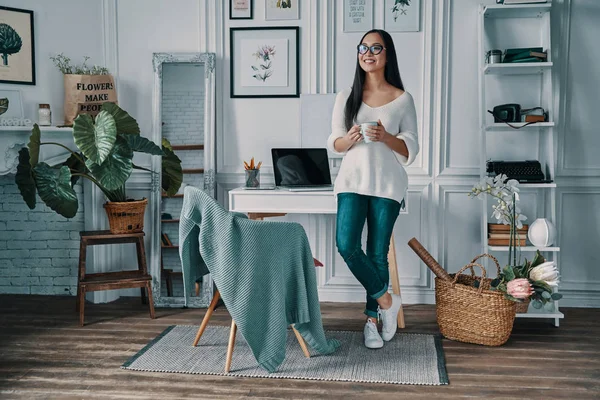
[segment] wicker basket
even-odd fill
[[[516,303],[516,313],[527,313],[530,303],[530,299],[525,300],[527,301]]]
[[[505,299],[501,292],[489,290],[491,279],[487,278],[485,268],[481,265],[474,262],[481,257],[488,257],[495,261],[499,273],[500,267],[497,260],[489,254],[482,254],[474,259],[457,273],[451,275],[454,281],[446,281],[435,277],[436,308],[437,318],[440,331],[444,337],[453,340],[490,346],[500,346],[507,341],[511,333],[515,317],[515,302]],[[475,276],[473,266],[481,267],[482,277]],[[462,274],[467,268],[471,268],[471,275]],[[478,289],[473,286],[474,281],[480,282]]]
[[[130,233],[143,231],[144,223],[144,216],[145,210],[148,200],[144,198],[144,199],[136,201],[120,202],[108,202],[104,204],[108,219],[111,233],[116,234]]]

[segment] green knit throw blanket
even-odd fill
[[[250,220],[244,214],[228,212],[210,196],[198,188],[187,186],[184,190],[184,196],[179,228],[180,254],[182,263],[186,304],[196,280],[209,271],[229,312],[252,351],[259,365],[270,372],[275,372],[284,359],[287,329],[291,323],[297,329],[310,347],[320,354],[331,354],[341,345],[336,339],[326,339],[323,328],[317,289],[314,262],[308,239],[302,225],[292,222]]]

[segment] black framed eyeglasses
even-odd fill
[[[381,45],[378,44],[370,46],[370,47],[366,45],[362,44],[361,44],[357,46],[358,53],[362,55],[366,54],[369,50],[370,50],[373,55],[377,55],[381,53],[385,48]]]

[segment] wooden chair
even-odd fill
[[[218,290],[215,290],[213,297],[205,315],[200,326],[192,346],[196,347],[207,326],[209,321],[220,298],[220,294]],[[234,319],[232,319],[227,352],[225,368],[225,374],[230,371],[232,356],[234,348],[237,330],[237,326]],[[296,337],[305,356],[305,357],[310,358],[310,353],[304,340],[299,332],[292,325],[292,329]],[[314,260],[315,266],[324,266],[321,262],[315,259]]]

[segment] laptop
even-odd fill
[[[293,191],[332,191],[333,187],[330,174],[328,154],[326,148],[273,148],[271,151],[276,187],[286,190]]]

